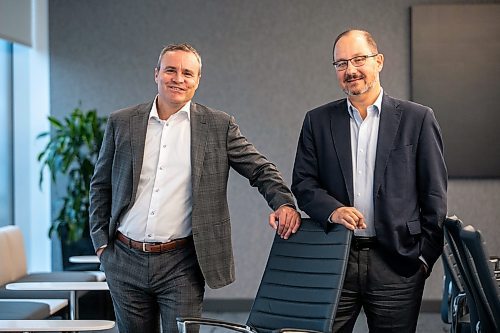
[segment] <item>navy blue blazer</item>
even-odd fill
[[[442,252],[443,242],[442,224],[447,213],[447,172],[443,156],[443,147],[440,129],[431,109],[409,101],[398,100],[384,94],[382,102],[374,175],[374,186],[373,190],[375,226],[377,237],[381,250],[385,252],[389,264],[402,275],[407,276],[415,273],[421,264],[419,256],[423,257],[431,269]],[[308,112],[305,117],[298,144],[293,173],[292,189],[300,208],[312,218],[323,222],[326,230],[329,230],[327,220],[333,211],[342,206],[353,206],[353,178],[350,133],[350,121],[346,98],[326,104]]]

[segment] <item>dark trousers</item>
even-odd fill
[[[161,253],[146,253],[130,248],[121,242],[117,241],[102,252],[101,261],[112,297],[119,333],[160,332],[160,316],[162,332],[177,332],[176,317],[181,316],[201,316],[205,283],[196,258],[195,250],[193,245]],[[191,332],[197,332],[198,328],[194,328]]]
[[[357,318],[362,307],[365,312],[370,333],[377,332],[383,332],[406,333],[415,332],[422,298],[425,279],[425,273],[419,269],[413,276],[403,277],[399,275],[383,260],[381,252],[377,248],[373,249],[357,250],[351,248],[349,256],[347,271],[332,332],[338,332],[343,333],[352,332]]]

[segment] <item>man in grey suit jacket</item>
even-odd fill
[[[251,185],[257,188],[273,210],[269,217],[269,224],[285,239],[298,230],[301,216],[295,210],[293,197],[275,166],[264,157],[242,135],[233,117],[191,101],[198,86],[201,75],[201,60],[197,51],[188,44],[166,46],[161,52],[155,72],[158,94],[154,101],[113,112],[109,117],[102,146],[91,183],[90,198],[90,221],[91,237],[105,273],[111,293],[120,332],[159,332],[159,313],[164,332],[176,332],[176,316],[200,316],[205,283],[212,288],[220,288],[234,281],[234,266],[231,241],[231,231],[227,197],[227,182],[230,167],[249,180]]]
[[[439,127],[431,109],[418,104],[393,98],[384,93],[380,84],[379,74],[384,64],[384,59],[371,35],[367,31],[349,30],[339,35],[334,43],[334,65],[339,83],[347,98],[332,102],[307,112],[298,145],[294,168],[292,188],[300,208],[313,218],[323,222],[327,230],[331,223],[338,223],[354,231],[346,276],[332,332],[352,332],[357,316],[363,307],[370,332],[415,332],[425,280],[442,251],[443,241],[442,224],[446,214],[446,198],[447,176]]]

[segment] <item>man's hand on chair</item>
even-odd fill
[[[272,228],[276,230],[278,234],[281,238],[288,239],[292,233],[296,233],[300,226],[301,222],[301,218],[299,213],[292,207],[287,205],[283,205],[269,215],[269,223]]]

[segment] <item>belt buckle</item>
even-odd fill
[[[144,242],[142,244],[142,248],[143,252],[148,253],[152,251],[147,250],[146,245],[148,244]]]
[[[365,244],[366,245],[363,245],[359,244],[358,247],[358,251],[363,251],[370,250],[371,248],[370,246]]]
[[[362,251],[371,249],[373,246],[369,240],[365,239],[357,239],[355,236],[353,239],[353,246],[356,251]]]

